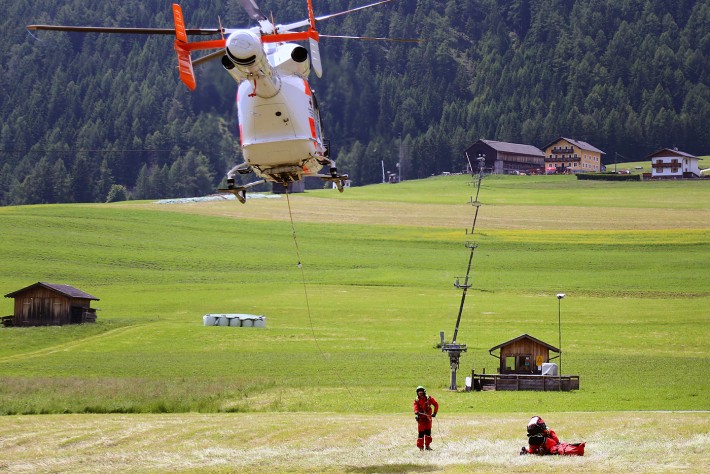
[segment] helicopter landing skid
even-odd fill
[[[318,174],[314,176],[326,181],[334,183],[338,190],[338,191],[342,193],[344,189],[345,182],[348,178],[348,174],[342,175],[338,175],[337,173],[332,174],[328,175],[324,174]]]
[[[228,179],[228,188],[219,188],[217,191],[222,194],[233,194],[237,199],[240,203],[244,204],[246,201],[246,190],[251,187],[262,184],[266,181],[264,180],[260,180],[253,182],[240,186],[236,186],[233,179]]]

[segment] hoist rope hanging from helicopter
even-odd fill
[[[300,252],[290,201],[288,187],[285,195],[286,195],[288,209],[293,239],[294,241],[297,259],[297,265],[301,272],[302,281],[307,313],[312,336],[318,350],[321,356],[326,363],[330,362],[321,347],[314,328],[310,306],[304,267]],[[357,404],[359,403],[350,390],[349,386],[343,380],[340,373],[336,370],[333,370],[339,382],[346,390],[353,401]]]

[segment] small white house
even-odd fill
[[[652,170],[652,178],[693,178],[700,177],[700,169],[699,162],[700,158],[678,150],[665,148],[651,154],[646,158],[651,160]]]

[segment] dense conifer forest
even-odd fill
[[[382,164],[394,172],[399,161],[404,180],[463,168],[463,150],[480,137],[543,146],[561,135],[587,141],[605,152],[606,162],[640,160],[655,149],[672,146],[697,155],[710,151],[710,0],[397,0],[392,3],[320,23],[319,31],[328,34],[425,38],[418,44],[321,38],[324,78],[310,81],[320,100],[325,128],[340,170],[350,173],[355,186],[381,181]],[[237,86],[216,61],[197,68],[198,90],[191,93],[179,82],[171,37],[43,32],[27,32],[25,25],[41,23],[104,26],[172,27],[171,2],[68,0],[15,0],[4,6],[0,66],[0,205],[63,202],[85,202],[191,196],[212,192],[230,167],[240,161],[234,101]],[[187,0],[182,3],[188,27],[217,27],[219,19],[230,27],[252,26],[237,0]],[[306,18],[306,0],[257,0],[263,11],[272,13],[278,24]],[[314,0],[317,16],[369,3],[364,0]]]

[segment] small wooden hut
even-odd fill
[[[492,347],[488,351],[493,357],[497,357],[500,361],[497,374],[479,374],[471,370],[471,379],[472,387],[476,390],[523,390],[558,391],[579,390],[579,375],[562,375],[557,373],[556,365],[550,363],[550,352],[560,353],[559,349],[528,334],[523,334],[515,338]],[[492,353],[500,349],[500,356]]]
[[[87,323],[96,321],[96,309],[90,307],[92,301],[99,301],[99,299],[83,291],[69,285],[39,282],[5,295],[6,298],[14,298],[14,313],[10,324],[5,321],[5,325],[20,326],[35,326],[58,325]]]
[[[541,374],[542,364],[550,362],[550,351],[555,352],[559,354],[559,349],[527,334],[523,334],[515,338],[497,345],[489,350],[490,354],[500,359],[499,374]],[[500,348],[500,354],[498,357],[492,353]]]
[[[543,363],[548,369],[555,364],[549,364],[551,352],[561,353],[559,349],[527,334],[524,334],[515,338],[500,344],[490,349],[489,353],[500,360],[497,374],[477,374],[472,371],[472,385],[475,390],[511,390],[560,391],[579,390],[580,384],[578,375],[567,375],[543,373]],[[500,355],[493,354],[495,350],[500,350]]]

